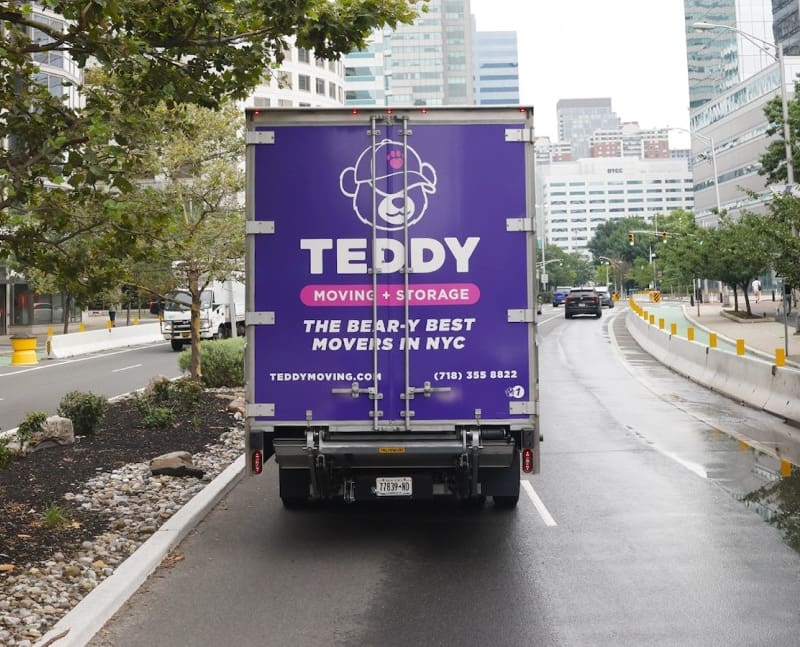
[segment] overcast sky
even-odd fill
[[[534,106],[536,135],[557,139],[556,105],[559,99],[609,97],[612,101],[612,108],[622,121],[637,121],[641,127],[689,127],[689,108],[683,0],[470,0],[478,31],[517,31],[518,43],[521,104]],[[688,146],[688,135],[679,132],[670,134],[671,144]]]

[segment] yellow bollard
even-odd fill
[[[670,325],[670,331],[672,335],[677,335],[677,324],[674,322],[673,321]]]
[[[792,465],[789,461],[781,460],[780,473],[782,477],[787,477],[791,476],[792,472]]]
[[[33,336],[18,337],[12,336],[10,339],[13,351],[11,361],[11,365],[33,365],[39,363],[36,352],[37,338]]]
[[[649,322],[652,326],[654,324],[655,320],[655,315],[651,314],[649,316]]]
[[[112,324],[112,323],[109,319],[106,323],[106,326],[109,332],[111,332]]]
[[[775,362],[776,366],[780,367],[784,367],[786,362],[785,349],[783,348],[775,348]]]
[[[54,334],[54,329],[51,325],[47,330],[47,334],[48,338],[52,338]]]
[[[713,332],[709,332],[709,346],[712,348],[717,348],[717,334]]]
[[[138,325],[140,321],[138,317],[135,317],[133,320],[133,325]]]
[[[659,318],[658,322],[659,328],[660,330],[664,330],[665,327],[665,323],[664,318]]]
[[[687,330],[687,339],[690,341],[694,341],[694,328],[692,327],[688,327]]]
[[[736,349],[737,355],[744,355],[745,353],[745,343],[743,339],[737,339],[736,342]]]
[[[84,332],[85,330],[85,326],[84,322],[80,322],[78,327],[78,331],[80,332]]]

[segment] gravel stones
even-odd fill
[[[82,490],[64,495],[74,505],[102,513],[109,518],[108,531],[81,545],[77,553],[67,555],[56,551],[48,561],[28,564],[13,571],[0,573],[0,645],[11,647],[30,647],[119,566],[168,519],[241,455],[244,449],[244,433],[240,423],[220,436],[220,443],[192,456],[193,464],[205,473],[202,479],[151,474],[147,463],[131,463],[109,473],[102,473],[83,484]]]

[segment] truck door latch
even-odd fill
[[[452,391],[452,387],[432,387],[430,381],[425,381],[422,387],[409,387],[405,393],[401,394],[401,399],[413,399],[416,394],[421,394],[425,397],[430,397],[434,393],[448,392]]]

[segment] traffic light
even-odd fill
[[[629,232],[628,235],[629,244],[632,246],[635,244],[635,235],[633,232]]]
[[[666,243],[668,238],[668,233],[667,231],[663,231],[662,234],[662,239],[664,243]]]

